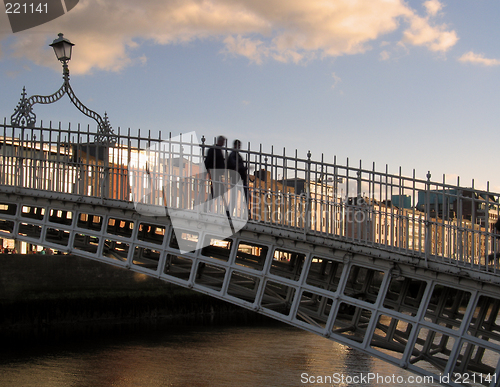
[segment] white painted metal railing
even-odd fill
[[[315,161],[310,153],[301,158],[296,150],[292,156],[284,151],[253,149],[249,145],[239,151],[249,170],[249,197],[250,222],[260,223],[284,229],[301,230],[304,234],[341,239],[357,244],[414,256],[427,260],[500,275],[498,260],[498,236],[494,226],[499,214],[499,194],[449,183],[432,181],[430,173],[425,180],[402,175],[401,168],[397,174],[376,170],[375,165],[368,169],[362,165],[339,164],[336,159]],[[210,179],[202,167],[203,158],[211,144],[197,142],[193,137],[152,136],[118,131],[115,142],[95,142],[96,132],[78,127],[21,128],[8,125],[4,122],[0,127],[0,185],[26,188],[100,198],[142,202],[163,207],[201,210],[195,203],[202,203],[210,194]],[[221,147],[226,159],[232,148]],[[223,183],[230,186],[234,182],[226,177]],[[236,210],[230,216],[239,216]]]

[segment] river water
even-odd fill
[[[141,327],[134,329],[93,333],[89,331],[82,335],[54,335],[40,339],[4,343],[0,350],[0,387],[66,387],[70,386],[87,387],[131,387],[142,386],[153,387],[176,386],[196,387],[215,386],[326,386],[337,385],[378,386],[399,384],[387,380],[402,381],[408,386],[434,386],[438,384],[410,382],[413,374],[316,335],[280,324],[259,324],[253,325],[220,325]]]

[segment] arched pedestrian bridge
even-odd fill
[[[309,154],[288,154],[283,150],[243,149],[239,151],[250,172],[248,203],[240,181],[224,171],[218,177],[224,195],[214,200],[211,195],[216,187],[203,167],[202,157],[213,143],[198,142],[193,133],[179,137],[121,133],[107,138],[83,128],[21,127],[4,124],[0,126],[0,238],[16,240],[18,244],[42,246],[133,270],[216,297],[328,338],[423,375],[450,375],[449,384],[465,381],[486,385],[498,385],[500,346],[500,266],[497,258],[498,236],[494,226],[499,212],[499,194],[432,180],[430,174],[424,180],[360,165],[340,164],[334,160],[316,159]],[[225,157],[233,150],[222,147]]]

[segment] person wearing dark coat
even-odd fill
[[[245,198],[248,204],[248,169],[244,162],[244,161],[239,152],[239,149],[241,149],[241,143],[239,140],[235,140],[233,144],[234,149],[230,154],[228,158],[227,164],[228,170],[233,170],[237,172],[241,178],[243,184],[244,190]]]
[[[222,178],[225,173],[226,165],[224,156],[222,148],[225,145],[226,139],[224,136],[219,136],[217,139],[216,144],[208,149],[204,164],[209,175],[211,181],[212,187],[212,193],[213,199],[223,194]]]
[[[209,148],[205,160],[205,166],[208,171],[215,169],[219,169],[223,170],[226,168],[224,156],[221,148],[225,145],[226,138],[223,136],[219,136],[215,145]]]

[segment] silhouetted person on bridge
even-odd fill
[[[487,264],[493,264],[495,260],[500,261],[500,249],[498,245],[500,244],[500,218],[499,218],[494,225],[495,233],[498,234],[493,236],[493,248],[494,252],[488,255],[487,256]]]
[[[208,149],[204,164],[209,175],[211,181],[212,187],[212,194],[213,198],[220,197],[223,193],[223,177],[225,173],[226,165],[224,156],[222,148],[225,145],[226,139],[224,136],[219,136],[217,139],[216,144]]]
[[[245,199],[248,204],[248,169],[244,161],[239,152],[241,148],[241,141],[235,140],[233,143],[233,150],[228,157],[227,166],[229,170],[233,170],[237,172],[241,178],[244,189],[244,193]]]

